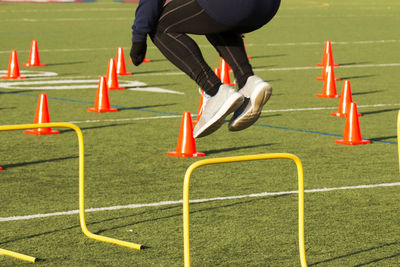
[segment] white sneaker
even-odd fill
[[[241,93],[245,98],[245,100],[241,107],[237,110],[236,110],[229,123],[228,128],[231,131],[237,131],[245,129],[255,123],[258,119],[261,113],[263,107],[270,97],[272,93],[272,88],[269,83],[263,81],[260,77],[253,75],[248,78],[246,83],[244,87],[237,92]]]
[[[205,92],[203,100],[202,114],[193,131],[194,138],[204,137],[212,133],[222,126],[227,115],[233,112],[241,106],[244,100],[243,95],[235,91],[234,89],[227,85],[221,85],[216,95],[212,96],[208,96]]]

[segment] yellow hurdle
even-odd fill
[[[305,252],[304,227],[304,181],[303,168],[300,160],[296,155],[285,153],[272,153],[268,154],[265,154],[229,157],[209,159],[202,160],[195,162],[187,169],[184,180],[183,189],[183,220],[184,242],[184,267],[190,267],[190,251],[189,228],[189,184],[191,175],[195,169],[201,166],[215,164],[236,162],[269,159],[290,159],[294,161],[297,166],[298,180],[298,227],[299,249],[300,262],[302,267],[307,267]]]
[[[399,109],[398,115],[397,130],[397,136],[398,150],[399,166],[399,173],[400,171],[400,111]]]
[[[0,126],[0,131],[21,130],[25,129],[38,128],[68,128],[73,129],[76,133],[78,138],[79,150],[79,205],[80,225],[83,232],[87,237],[100,241],[114,244],[134,249],[140,250],[142,247],[142,245],[124,241],[104,236],[91,233],[88,229],[86,225],[85,219],[84,198],[84,147],[83,136],[80,128],[73,124],[69,123],[44,123],[42,124],[33,124],[11,125]],[[3,249],[0,249],[0,255],[2,254],[23,260],[31,262],[35,262],[37,258]]]

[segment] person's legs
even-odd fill
[[[221,0],[213,2],[200,0],[172,0],[164,9],[161,15],[155,32],[151,34],[152,41],[170,61],[190,77],[204,90],[210,95],[215,95],[221,82],[204,60],[199,47],[187,34],[205,35],[221,56],[231,66],[240,89],[244,86],[248,77],[252,76],[253,72],[245,50],[241,34],[256,30],[268,22],[276,14],[281,0]],[[199,3],[207,6],[207,11],[201,7]],[[211,16],[206,12],[210,12]]]
[[[158,23],[157,29],[151,36],[154,43],[159,49],[173,64],[179,68],[195,81],[207,94],[204,98],[203,103],[203,113],[194,130],[193,134],[195,138],[202,137],[210,134],[217,130],[224,123],[225,117],[240,107],[244,100],[243,96],[232,88],[222,84],[220,80],[205,61],[198,46],[186,33],[201,34],[205,34],[228,30],[227,26],[218,23],[208,16],[202,8],[198,5],[196,0],[187,1],[181,0],[172,0],[164,9]]]
[[[250,76],[254,75],[253,71],[248,59],[243,42],[242,35],[239,33],[231,31],[227,31],[227,32],[208,34],[206,36],[209,41],[216,49],[220,55],[228,64],[232,69],[238,85],[238,88],[242,88],[245,84],[247,80]]]
[[[221,82],[205,61],[198,46],[187,34],[194,34],[205,35],[212,44],[231,67],[238,82],[239,88],[246,87],[249,77],[254,77],[253,72],[247,56],[241,36],[241,33],[252,31],[260,27],[269,20],[259,16],[261,20],[254,25],[233,25],[229,26],[220,23],[209,16],[196,0],[172,0],[164,9],[161,15],[156,29],[151,35],[153,42],[168,59],[190,77],[210,96],[218,95],[220,88],[224,89],[218,96],[203,104],[204,111],[213,110],[210,114],[203,115],[194,130],[194,137],[200,137],[210,134],[222,125],[226,116],[238,108],[243,101],[243,96],[230,89],[221,86]],[[234,124],[230,124],[229,130],[237,130],[246,128],[257,120],[263,106],[270,95],[269,85],[265,83],[261,88],[258,84],[257,94],[255,98],[252,86],[247,86],[248,90],[242,90],[249,95],[245,95],[249,100],[256,99],[263,99],[257,106],[251,105],[250,112],[247,112],[247,117],[257,114],[252,121],[247,118],[245,124],[240,123],[240,128],[235,128],[237,120],[242,120],[240,114],[236,114]],[[254,5],[259,0],[248,0]],[[249,2],[237,1],[247,6]],[[206,108],[212,104],[213,108]],[[256,85],[253,81],[250,85]],[[252,112],[255,107],[256,113]],[[249,106],[250,102],[245,106]]]
[[[151,34],[152,41],[164,55],[167,59],[185,73],[197,83],[201,89],[211,96],[215,95],[222,83],[210,67],[205,61],[197,44],[186,34],[205,34],[213,32],[225,31],[229,27],[216,22],[206,14],[204,10],[198,5],[196,0],[185,1],[183,0],[173,0],[166,5],[160,18],[155,32]]]

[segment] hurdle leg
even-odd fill
[[[35,264],[36,258],[34,257],[19,253],[8,250],[2,249],[0,247],[0,255],[3,255],[13,257],[22,260],[27,261]]]
[[[398,113],[397,129],[397,137],[398,151],[399,167],[399,173],[400,171],[400,109]]]

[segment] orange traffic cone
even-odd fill
[[[354,145],[363,144],[367,144],[371,143],[370,140],[364,140],[362,139],[360,130],[356,103],[352,102],[350,105],[350,110],[348,115],[346,119],[345,128],[344,132],[343,139],[339,140],[335,140],[335,143],[339,144]]]
[[[229,65],[224,61],[226,60],[221,59],[220,74],[220,78],[223,84],[228,84],[226,85],[234,86],[235,84],[230,82],[230,75],[229,73],[230,69]]]
[[[125,89],[125,87],[120,87],[118,83],[118,79],[117,77],[115,60],[112,58],[111,58],[108,65],[107,72],[106,81],[107,79],[107,88],[110,90],[118,90]]]
[[[219,71],[220,70],[224,69],[223,68],[224,65],[229,73],[230,72],[233,70],[231,68],[221,56],[220,61]]]
[[[321,66],[325,67],[328,63],[328,62],[334,67],[340,66],[336,64],[335,65],[333,61],[332,48],[331,43],[328,39],[325,44],[325,49],[323,55],[322,63],[318,63],[317,66]],[[330,59],[328,59],[328,55],[330,55]]]
[[[203,103],[203,99],[205,91],[200,89],[201,93],[200,101],[199,104],[198,111],[197,115],[196,120],[193,121],[194,126],[196,123],[197,125],[198,120],[199,121],[202,114],[203,108],[202,110]]]
[[[352,101],[352,94],[351,90],[350,81],[346,80],[345,80],[343,84],[341,95],[339,103],[338,111],[333,113],[331,113],[331,116],[343,117],[347,116],[348,113],[349,115],[350,104]],[[360,112],[359,114],[358,112],[357,116],[361,116]]]
[[[332,66],[328,66],[328,70],[327,77],[324,83],[323,90],[322,94],[316,94],[317,97],[336,98],[341,96],[336,94],[336,83],[335,81],[333,68]]]
[[[17,52],[16,50],[12,50],[10,56],[9,64],[8,67],[8,71],[7,76],[3,76],[0,78],[5,79],[24,79],[27,77],[20,76],[19,64],[18,61]]]
[[[125,62],[123,49],[122,47],[118,47],[116,61],[117,61],[116,72],[117,75],[130,75],[133,73],[127,72],[126,71],[126,67]]]
[[[114,112],[118,111],[118,109],[110,107],[109,99],[108,95],[108,91],[106,82],[106,78],[104,76],[100,76],[95,102],[95,104],[93,108],[88,108],[87,111],[90,112],[96,112],[100,113],[105,112]]]
[[[36,111],[34,120],[34,124],[49,123],[50,123],[50,118],[48,108],[47,98],[46,94],[42,93],[43,94],[40,94]],[[59,131],[52,130],[51,128],[36,128],[34,129],[26,130],[25,132],[30,134],[39,135],[59,134]]]
[[[180,129],[180,132],[176,149],[176,151],[171,152],[167,152],[167,155],[171,156],[180,157],[196,157],[205,156],[205,154],[201,152],[197,152],[196,149],[195,140],[193,136],[193,128],[192,123],[191,116],[190,112],[184,112],[182,118]]]
[[[321,77],[317,77],[316,80],[325,81],[327,77],[327,73],[329,69],[330,65],[331,66],[333,67],[333,63],[331,59],[332,56],[329,53],[327,56],[328,60],[327,58],[327,63],[323,68],[322,75]],[[341,79],[340,78],[334,78],[336,82],[337,81]]]
[[[41,64],[40,62],[39,53],[37,42],[36,40],[32,40],[29,57],[28,62],[29,63],[24,63],[23,66],[31,67],[40,66],[45,66],[45,64]]]

